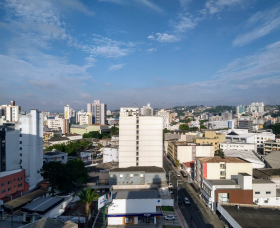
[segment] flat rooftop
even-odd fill
[[[139,171],[143,171],[148,173],[151,172],[149,173],[165,172],[165,170],[163,168],[154,166],[130,166],[132,167],[122,168],[115,168],[110,171],[113,172],[124,172],[137,171],[135,172]]]
[[[0,178],[3,177],[17,173],[22,171],[24,169],[16,169],[18,170],[14,170],[8,171],[0,172]]]
[[[262,168],[264,169],[253,169],[253,177],[259,179],[267,179],[271,177],[272,176],[280,176],[280,169],[266,168]]]
[[[226,179],[207,179],[206,181],[210,183],[212,185],[237,185],[237,184],[234,180]]]
[[[250,163],[246,161],[237,157],[225,157],[223,158],[219,156],[215,156],[213,157],[199,157],[197,158],[200,162],[205,163],[218,163],[222,162],[227,163]]]
[[[138,190],[140,189],[124,189],[126,190],[121,190],[113,191],[113,199],[156,199],[160,198],[159,192],[156,190],[144,189]]]
[[[267,227],[272,228],[279,228],[280,220],[280,210],[275,208],[252,207],[248,207],[240,206],[239,209],[235,206],[227,205],[221,205],[239,225],[243,228],[253,228],[251,227],[258,228],[263,228]]]
[[[253,179],[252,182],[252,184],[265,184],[267,183],[276,184],[270,180],[266,179]]]

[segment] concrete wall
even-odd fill
[[[180,163],[182,163],[189,162],[193,160],[192,157],[192,146],[177,146],[177,161],[178,159]]]
[[[114,161],[115,162],[119,162],[119,150],[117,148],[113,148],[107,147],[109,148],[104,148],[103,153],[103,163],[106,163]]]
[[[259,184],[253,183],[252,187],[253,187],[254,194],[253,195],[254,198],[263,198],[276,197],[276,184],[274,183],[257,183]],[[271,194],[266,194],[266,192],[271,192]],[[256,192],[260,192],[260,194],[256,194]]]
[[[252,150],[257,151],[257,144],[255,143],[251,144],[243,143],[221,143],[220,146],[221,149],[238,150]]]
[[[206,179],[220,179],[220,164],[218,163],[206,163],[207,165],[207,174]],[[205,173],[204,169],[203,172],[204,173]]]
[[[246,173],[250,175],[252,175],[253,170],[252,163],[226,163],[226,179],[237,179],[238,177],[238,173]]]

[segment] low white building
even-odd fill
[[[224,142],[220,143],[220,149],[227,150],[238,150],[247,151],[252,150],[257,151],[257,144],[255,143],[250,143],[234,142]]]
[[[66,164],[68,160],[68,153],[58,151],[55,149],[54,149],[50,152],[48,152],[43,155],[43,163],[47,163],[53,161],[58,162],[62,162],[60,163]]]
[[[81,160],[85,162],[89,161],[93,160],[92,159],[91,155],[92,157],[92,153],[87,151],[83,152],[80,152],[80,156]]]
[[[103,163],[114,162],[119,162],[119,152],[118,148],[110,147],[105,147],[103,150]]]
[[[157,224],[157,217],[163,215],[161,208],[162,204],[162,199],[157,189],[118,189],[113,191],[113,199],[112,204],[109,205],[108,210],[108,225],[121,225],[144,224],[146,225],[151,224]]]

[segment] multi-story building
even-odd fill
[[[246,106],[244,105],[238,105],[240,106],[236,106],[236,114],[240,115],[246,112]]]
[[[194,161],[196,157],[210,157],[214,156],[214,146],[207,144],[204,145],[202,144],[189,143],[185,141],[169,141],[168,144],[168,157],[172,159],[174,161],[172,162],[179,161],[180,163],[184,163]]]
[[[1,105],[0,108],[0,118],[5,117],[4,122],[18,122],[19,117],[19,113],[21,109],[21,107],[15,105],[15,101],[11,101],[11,104],[9,105]]]
[[[143,106],[140,111],[141,111],[141,115],[144,116],[153,116],[153,109],[154,108],[150,107],[150,103],[148,103],[147,106]]]
[[[275,140],[268,140],[264,142],[263,150],[263,154],[267,154],[273,151],[280,151],[280,138],[276,138]]]
[[[62,131],[62,134],[68,134],[69,132],[69,120],[64,118],[62,118],[57,115],[58,116],[52,117],[48,117],[47,122],[47,124],[48,128],[53,129],[59,129],[59,127]]]
[[[222,142],[224,143],[220,143],[220,149],[227,150],[242,150],[247,151],[252,150],[257,151],[257,144],[255,143],[250,143],[234,142]]]
[[[26,177],[25,170],[23,169],[18,169],[16,170],[0,172],[0,187],[1,185],[0,192],[0,200],[2,200],[5,202],[9,201],[16,197],[20,196],[24,193],[28,191],[29,191],[29,185],[26,181]]]
[[[82,135],[86,133],[88,133],[92,131],[97,131],[101,134],[102,133],[109,133],[110,131],[109,126],[107,125],[98,124],[90,125],[80,125],[73,124],[70,128],[70,133],[73,134],[77,134]]]
[[[42,114],[37,110],[31,110],[31,112],[25,115],[19,115],[19,119],[18,123],[6,124],[0,127],[0,171],[10,171],[20,169],[26,169],[26,181],[28,182],[31,189],[35,187],[38,182],[42,180],[40,173],[43,163],[43,125]]]
[[[48,152],[43,155],[43,163],[54,162],[54,161],[56,162],[60,162],[64,164],[66,164],[68,160],[68,153],[58,151],[55,149],[51,150],[53,151]]]
[[[220,148],[220,144],[221,142],[225,142],[226,138],[225,134],[224,133],[220,133],[215,131],[211,131],[207,130],[209,131],[205,131],[205,137],[199,138],[194,139],[195,143],[205,144],[209,144],[214,146],[215,150],[215,151],[219,149]]]
[[[94,100],[94,103],[88,103],[87,106],[87,112],[92,114],[93,119],[92,123],[95,124],[106,124],[106,119],[107,105],[103,103],[100,103],[100,100]]]
[[[258,102],[256,103],[252,103],[252,104],[248,106],[246,111],[251,112],[249,113],[253,113],[255,111],[261,114],[264,113],[264,106],[265,106],[263,102],[259,103]]]
[[[161,110],[157,112],[157,116],[161,116],[163,120],[163,128],[169,129],[169,122],[170,124],[169,119],[169,112],[164,110],[165,109],[161,109]]]
[[[68,105],[64,107],[64,118],[67,119],[70,123],[74,123],[75,121],[75,116],[76,118],[75,111],[74,109],[73,109]]]
[[[223,119],[224,120],[232,120],[232,112],[226,111],[224,113],[223,111],[221,115]]]
[[[225,129],[229,128],[229,125],[228,120],[222,120],[218,121],[211,121],[207,123],[209,129]]]
[[[246,161],[242,159],[234,157],[224,157],[224,158],[217,156],[214,157],[200,157],[196,158],[195,163],[195,172],[194,170],[196,183],[201,187],[202,182],[203,178],[208,179],[236,179],[238,174],[238,173],[243,172],[247,173],[252,176],[252,163]]]
[[[84,115],[80,115],[79,118],[79,124],[82,125],[92,125],[92,118],[93,120],[92,115],[91,113],[85,113]]]
[[[240,120],[239,119],[238,124],[239,129],[247,129],[252,132],[253,130],[253,121],[251,120]]]
[[[119,125],[119,167],[122,168],[133,166],[153,166],[162,167],[162,160],[163,156],[162,147],[163,138],[162,131],[162,117],[154,116],[139,116],[139,108],[121,108],[120,114]]]

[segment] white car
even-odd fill
[[[166,220],[175,220],[175,216],[173,215],[168,215],[163,218]]]
[[[190,201],[186,196],[184,201],[186,205],[190,205]]]
[[[178,174],[177,173],[177,177],[180,177],[182,175]]]
[[[173,187],[172,183],[169,183],[168,187],[171,188]]]

